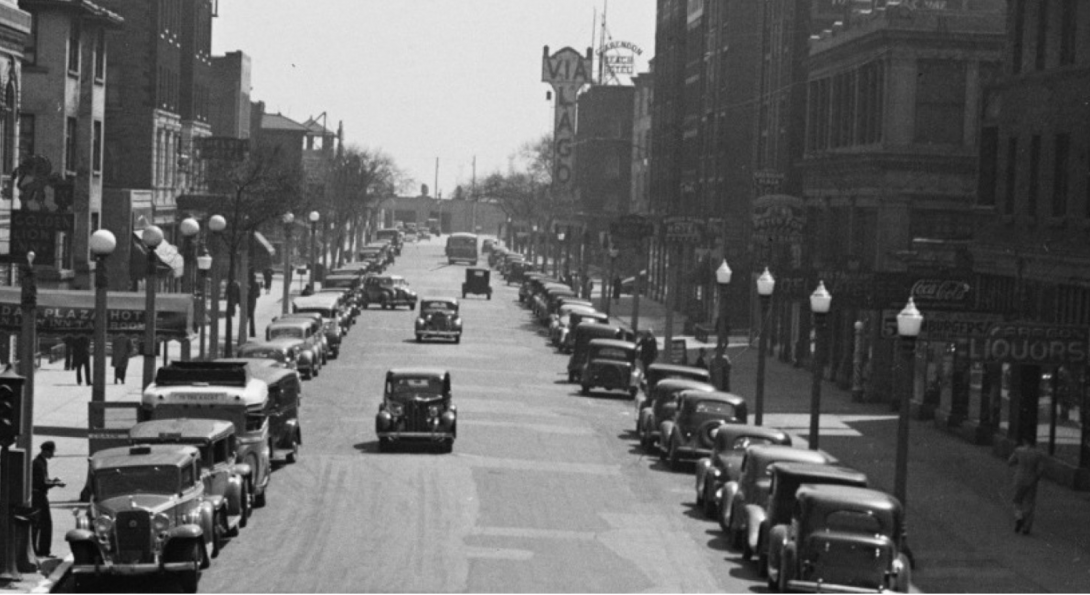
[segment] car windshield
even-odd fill
[[[404,377],[394,379],[391,384],[392,397],[396,400],[401,401],[412,398],[418,395],[438,395],[443,393],[443,380],[439,377]]]
[[[131,494],[158,494],[167,495],[174,494],[180,491],[180,475],[178,466],[155,465],[151,466],[126,467],[102,469],[95,472],[94,477],[94,490],[98,501]]]
[[[423,302],[421,306],[421,312],[437,313],[441,312],[446,313],[456,313],[457,309],[454,305],[448,302],[436,301],[431,301],[427,302]]]
[[[278,350],[271,348],[242,348],[239,353],[239,357],[249,358],[270,359],[283,362],[286,359],[284,353]]]
[[[716,415],[728,417],[733,417],[735,414],[735,408],[732,404],[720,401],[704,400],[706,401],[697,401],[692,408],[693,413],[700,414]]]
[[[302,308],[295,311],[302,313],[316,313],[327,319],[333,318],[335,314],[333,310],[320,308]]]
[[[766,445],[777,444],[771,439],[766,437],[748,436],[738,436],[733,442],[731,446],[732,450],[744,450],[748,447],[754,445]]]
[[[602,359],[626,362],[633,358],[634,353],[617,347],[604,347],[596,350],[591,359]]]
[[[299,327],[273,327],[269,329],[269,338],[296,338],[300,339],[305,338],[303,329]]]

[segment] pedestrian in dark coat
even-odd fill
[[[64,370],[71,370],[73,367],[73,338],[67,335],[63,340],[65,347],[65,355]]]
[[[51,557],[52,521],[50,503],[48,497],[48,490],[66,485],[60,480],[55,478],[49,478],[48,465],[48,460],[55,455],[55,442],[47,441],[42,444],[40,454],[32,461],[32,507],[35,511],[35,520],[32,527],[31,541],[35,552],[38,557]]]
[[[84,336],[78,336],[73,338],[73,349],[72,364],[76,370],[77,384],[81,385],[85,377],[88,385],[92,384],[92,380],[90,363],[90,341],[88,337]]]
[[[267,294],[271,293],[271,285],[273,277],[273,271],[271,267],[266,267],[263,272],[264,286]]]
[[[127,336],[121,335],[114,339],[112,346],[111,364],[115,371],[115,384],[118,383],[124,384],[128,365],[130,359],[133,354],[133,347],[131,339]]]
[[[1015,520],[1015,533],[1029,534],[1033,525],[1038,485],[1044,474],[1045,466],[1045,455],[1037,449],[1026,439],[1022,438],[1008,461],[1009,466],[1015,467],[1013,500]]]
[[[640,347],[640,358],[645,371],[657,359],[658,353],[657,339],[655,337],[652,329],[647,329],[641,332]]]
[[[257,302],[261,294],[261,287],[256,276],[251,273],[248,292],[248,303],[247,307],[248,317],[249,336],[253,337],[256,336],[256,318],[255,313]]]

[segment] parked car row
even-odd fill
[[[570,354],[567,368],[568,382],[579,382],[582,395],[597,389],[625,391],[635,402],[635,434],[643,451],[658,456],[671,471],[682,471],[687,461],[695,461],[695,502],[706,517],[717,521],[729,545],[742,553],[743,560],[752,560],[772,590],[855,592],[892,590],[907,592],[912,571],[901,504],[894,497],[869,487],[866,474],[841,465],[828,453],[796,447],[789,434],[779,429],[749,425],[746,399],[739,395],[717,390],[705,368],[655,362],[644,371],[632,333],[593,308],[593,304],[578,298],[572,288],[526,265],[522,256],[502,247],[493,247],[488,261],[507,278],[520,281],[519,300],[531,310],[534,320],[548,328],[549,342],[561,352]]]
[[[202,571],[218,556],[225,543],[247,525],[253,508],[265,506],[273,460],[295,461],[302,438],[299,417],[301,383],[297,372],[274,360],[227,359],[210,362],[176,362],[159,369],[154,382],[145,389],[139,408],[139,423],[129,429],[129,445],[99,450],[89,458],[89,506],[76,514],[76,527],[65,535],[73,554],[72,574],[75,590],[101,590],[100,581],[109,577],[171,574],[185,592],[196,592]]]

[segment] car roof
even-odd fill
[[[794,483],[807,483],[811,481],[818,483],[824,483],[831,480],[852,482],[865,486],[868,481],[867,475],[860,471],[845,466],[813,463],[789,462],[777,462],[770,465],[771,472],[775,475],[792,478]]]
[[[561,314],[565,314],[576,313],[582,315],[589,315],[597,311],[591,306],[585,306],[579,303],[565,303],[560,305],[558,312]]]
[[[799,448],[783,445],[755,445],[747,448],[747,455],[763,462],[775,461],[792,462],[804,462],[820,464],[826,463],[832,463],[836,461],[832,456],[824,452]]]
[[[477,234],[466,232],[456,232],[451,234],[450,233],[450,237],[468,237],[477,238]]]
[[[715,439],[720,440],[720,435],[729,437],[721,439],[733,441],[742,437],[753,437],[770,439],[779,442],[787,441],[790,445],[790,436],[785,432],[780,429],[762,426],[756,426],[745,424],[725,423],[720,425]]]
[[[307,317],[300,317],[288,318],[291,314],[280,317],[280,318],[272,321],[267,325],[270,327],[278,326],[279,327],[295,327],[310,328],[314,323],[314,319]]]
[[[131,439],[170,439],[175,435],[179,438],[200,438],[215,439],[235,433],[234,424],[228,421],[209,419],[173,418],[139,422],[128,431]]]
[[[636,350],[636,345],[632,342],[615,339],[598,338],[596,339],[592,339],[589,344],[592,347],[609,347],[627,350]]]
[[[430,367],[404,367],[402,368],[392,368],[387,371],[387,376],[391,378],[412,377],[442,377],[450,373],[446,368]]]
[[[304,341],[302,338],[280,337],[269,340],[256,340],[250,341],[238,347],[238,349],[286,349],[295,346]]]
[[[683,391],[679,395],[679,399],[685,400],[704,401],[715,401],[727,403],[736,406],[745,405],[746,401],[744,397],[732,393],[720,391],[712,391],[710,392],[698,389],[695,390],[691,389]]]
[[[823,507],[827,506],[839,508],[847,507],[894,512],[899,512],[901,508],[900,502],[892,495],[875,489],[831,484],[803,484],[799,489],[796,495],[798,501]]]
[[[327,308],[337,306],[341,296],[328,293],[324,294],[320,292],[307,296],[299,296],[292,301],[293,307],[300,308]]]
[[[681,373],[690,374],[708,374],[708,371],[700,367],[665,363],[652,363],[648,369],[656,371]]]
[[[133,467],[159,465],[168,465],[178,467],[188,464],[194,459],[199,457],[199,452],[197,448],[189,445],[169,444],[155,444],[151,445],[117,447],[100,450],[91,456],[90,463],[93,470],[113,468]]]
[[[371,276],[372,278],[379,279],[401,280],[405,280],[403,276],[394,274],[377,274]]]
[[[680,392],[690,390],[709,392],[715,391],[715,387],[709,383],[683,378],[667,378],[657,382],[653,391]]]
[[[425,297],[420,299],[420,303],[429,302],[439,302],[448,303],[456,305],[458,304],[458,299],[453,297]]]
[[[467,268],[468,271],[482,271],[490,273],[491,271],[492,270],[486,267],[471,267],[473,266]]]

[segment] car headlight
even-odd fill
[[[165,513],[157,513],[153,520],[153,526],[157,534],[158,533],[164,533],[170,529],[170,519]]]
[[[401,415],[403,412],[403,405],[400,403],[392,402],[387,404],[387,408],[392,415]]]
[[[114,521],[111,517],[100,515],[95,518],[93,524],[95,533],[100,540],[107,540],[114,526]]]

